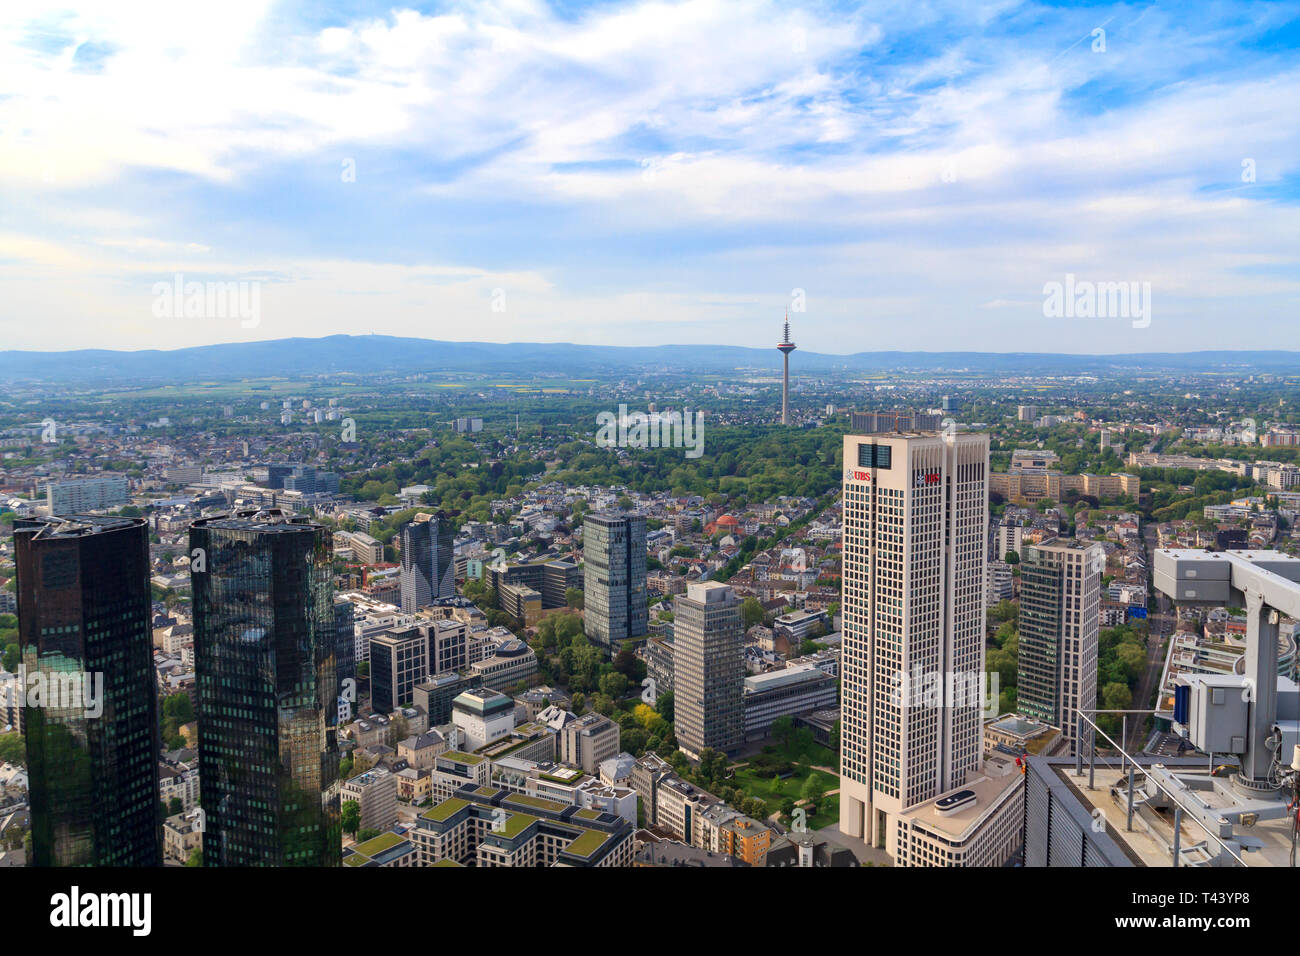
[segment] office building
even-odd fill
[[[468,648],[469,626],[465,621],[448,618],[431,622],[423,622],[417,626],[428,635],[429,671],[431,675],[440,675],[460,671],[468,665]]]
[[[689,585],[687,594],[675,598],[674,663],[675,726],[680,750],[696,759],[706,747],[733,754],[744,743],[744,712],[743,695],[745,672],[743,645],[743,625],[740,601],[730,587],[717,581]]]
[[[370,639],[370,683],[372,706],[381,713],[390,713],[398,707],[408,705],[413,699],[413,688],[424,681],[430,676],[429,663],[428,630],[416,627],[408,627],[379,634]]]
[[[580,768],[588,774],[599,774],[600,763],[619,755],[621,734],[619,725],[609,718],[594,712],[564,722],[557,735],[557,753],[560,761]]]
[[[412,697],[414,705],[424,710],[431,725],[438,726],[451,722],[454,699],[463,692],[476,686],[472,678],[453,672],[448,672],[430,677],[427,681],[417,684],[412,690]]]
[[[508,587],[518,587],[536,592],[540,595],[540,610],[567,607],[567,590],[574,589],[581,591],[584,587],[584,572],[581,566],[562,560],[552,560],[485,567],[484,572],[485,582],[496,591],[498,607],[514,615],[515,611],[507,607],[504,591]]]
[[[540,620],[543,607],[541,593],[523,584],[503,584],[496,593],[499,608],[524,628],[534,627]]]
[[[981,760],[989,437],[985,434],[910,433],[844,437],[842,713],[840,831],[887,851],[900,864],[905,864],[909,843],[905,813],[963,785],[975,774]]]
[[[515,728],[515,705],[512,698],[497,691],[479,688],[462,692],[453,700],[451,720],[460,732],[465,751],[475,751],[498,739],[508,736]]]
[[[466,672],[475,682],[476,686],[498,691],[514,690],[521,683],[526,686],[534,682],[540,670],[536,653],[522,640],[513,638],[494,644],[492,654],[470,664]]]
[[[785,668],[747,677],[743,681],[743,699],[745,739],[749,741],[768,736],[774,721],[778,719],[835,707],[838,701],[837,680],[820,668],[809,664],[791,664]]]
[[[189,545],[206,555],[206,571],[193,574],[195,653],[197,673],[201,786],[207,826],[204,836],[205,866],[295,865],[332,867],[340,862],[341,844],[336,718],[336,639],[329,532],[304,518],[272,511],[243,511],[193,522]]]
[[[469,864],[479,867],[604,867],[631,866],[634,851],[633,824],[614,814],[486,786],[465,785],[417,817],[409,836],[418,853],[418,866]]]
[[[453,533],[450,523],[434,515],[419,513],[400,530],[401,555],[401,573],[400,577],[401,607],[404,613],[412,613],[440,598],[454,597],[456,593],[453,542]]]
[[[348,703],[355,703],[356,658],[355,647],[355,607],[352,602],[336,595],[334,603],[334,614],[336,638],[336,675],[339,688],[339,697],[343,698],[346,692],[351,693],[353,699]],[[344,683],[352,680],[352,684]]]
[[[1019,655],[1016,708],[1021,714],[1062,729],[1065,740],[1073,747],[1078,738],[1078,709],[1096,707],[1101,574],[1104,569],[1105,551],[1100,544],[1070,539],[1056,539],[1024,547],[1020,567]]]
[[[647,630],[648,614],[646,580],[646,519],[643,515],[597,512],[586,515],[583,531],[585,577],[584,630],[589,639],[607,650],[616,650],[623,641],[645,637]]]
[[[143,519],[82,517],[16,520],[13,528],[18,600],[18,642],[27,691],[23,716],[31,818],[32,866],[154,866],[162,864],[161,819],[159,809],[159,726],[152,643],[147,524]]]
[[[986,603],[990,608],[995,606],[1002,601],[1010,601],[1015,597],[1014,584],[1015,580],[1012,567],[1008,564],[1000,560],[989,561],[987,572],[987,588]]]

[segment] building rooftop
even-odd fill
[[[1088,789],[1088,773],[1086,765],[1081,778],[1074,775],[1074,761],[1053,761],[1052,768],[1089,813],[1102,812],[1107,832],[1135,865],[1161,867],[1172,866],[1173,813],[1138,803],[1134,816],[1134,830],[1127,831],[1127,772],[1124,768],[1096,766],[1094,770],[1094,789]],[[1252,844],[1238,854],[1247,866],[1289,867],[1292,820],[1289,813],[1272,819],[1261,819],[1253,826],[1235,826],[1234,838]],[[1179,854],[1183,866],[1206,866],[1220,851],[1220,847],[1193,813],[1184,812],[1180,820]],[[1229,810],[1235,804],[1226,791],[1233,786],[1227,777],[1213,778],[1216,785],[1213,789],[1195,789],[1195,798],[1212,809]],[[1153,761],[1150,766],[1167,768],[1180,778],[1193,774],[1203,776],[1209,773],[1208,763],[1183,759],[1167,763]],[[1144,780],[1139,774],[1137,780],[1139,788]]]
[[[1022,774],[1004,758],[994,756],[986,759],[979,776],[956,790],[924,803],[900,815],[900,819],[957,840],[963,839],[982,819],[996,808],[1008,791],[1022,786]],[[941,815],[938,811],[940,803],[958,794],[968,792],[974,795],[973,801],[959,805],[961,809]]]

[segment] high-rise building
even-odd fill
[[[1100,543],[1055,538],[1045,543],[1024,546],[1020,568],[1019,657],[1017,687],[1017,709],[1023,714],[1060,728],[1072,748],[1077,741],[1079,709],[1096,707],[1101,575],[1106,555]]]
[[[689,585],[687,593],[676,597],[674,608],[674,670],[675,726],[680,749],[695,759],[706,747],[733,754],[744,743],[744,681],[746,673],[743,646],[743,624],[740,601],[729,586],[720,582],[708,581]]]
[[[336,635],[336,675],[339,687],[339,695],[343,696],[348,687],[345,682],[349,680],[356,681],[355,627],[355,606],[350,600],[336,596],[334,604],[334,616]],[[355,692],[355,682],[350,687]]]
[[[196,673],[198,693],[201,800],[206,813],[203,858],[207,866],[299,865],[337,866],[341,856],[337,726],[336,627],[331,570],[331,541],[327,530],[303,517],[268,511],[246,510],[193,522],[189,542],[205,564],[202,572],[192,567]]]
[[[585,517],[583,533],[584,567],[584,629],[587,637],[607,649],[616,649],[621,641],[643,637],[647,633],[648,613],[646,582],[646,520],[643,515],[594,512]]]
[[[455,596],[455,571],[453,537],[449,524],[434,515],[419,513],[401,529],[401,606],[404,613],[412,613],[440,598]]]
[[[966,783],[981,762],[982,739],[985,578],[989,442],[987,434],[902,434],[844,437],[843,622],[840,830],[887,851],[905,865],[909,842],[905,812]]]
[[[27,690],[38,689],[41,697],[26,695],[23,717],[31,812],[32,866],[153,866],[162,864],[158,758],[159,734],[156,681],[153,664],[147,523],[142,519],[79,516],[15,521],[14,536],[21,663]]]

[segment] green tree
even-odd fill
[[[1102,701],[1103,709],[1110,710],[1124,710],[1129,708],[1132,703],[1132,693],[1127,684],[1116,682],[1105,684],[1102,694]]]
[[[355,835],[359,831],[361,819],[359,804],[354,800],[347,800],[342,803],[341,816],[342,828],[344,832]]]
[[[15,765],[25,764],[25,744],[23,734],[16,732],[0,734],[0,762],[5,762]]]

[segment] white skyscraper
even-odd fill
[[[844,439],[843,625],[840,831],[882,848],[903,865],[942,861],[908,859],[919,856],[911,810],[957,788],[974,785],[981,763],[989,437],[983,434],[939,435],[932,432],[849,436]]]

